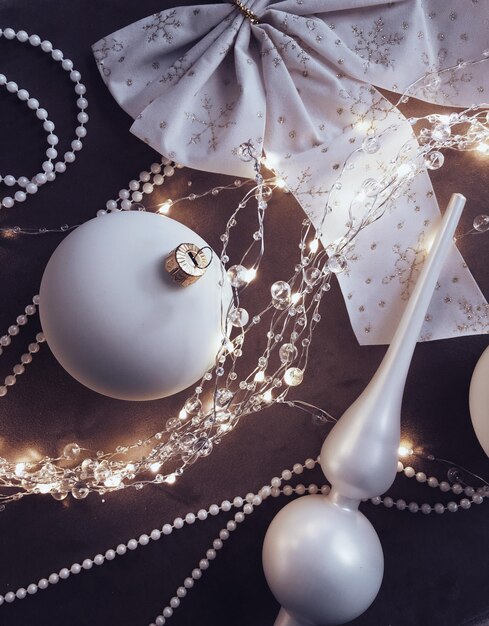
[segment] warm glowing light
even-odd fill
[[[169,474],[165,479],[165,482],[169,484],[174,484],[176,481],[176,476],[173,472],[173,474]]]
[[[366,131],[370,129],[371,123],[367,121],[361,121],[359,122],[358,122],[354,125],[355,129],[361,131]]]
[[[172,205],[172,201],[171,200],[167,200],[163,202],[158,209],[158,213],[163,214],[167,214],[169,211]]]
[[[255,268],[251,268],[247,270],[246,275],[246,280],[248,283],[254,280],[255,276],[256,278],[257,271]]]
[[[319,243],[318,239],[315,239],[311,241],[309,245],[309,248],[312,253],[316,253],[318,249],[319,245]]]
[[[485,155],[489,154],[489,144],[485,143],[480,143],[476,148],[476,150],[480,153]]]
[[[269,388],[269,390],[265,391],[263,395],[263,398],[266,403],[270,403],[273,399],[272,392]]]
[[[285,189],[287,185],[286,186],[286,182],[284,179],[277,177],[275,180],[275,185],[280,189]]]
[[[153,473],[157,473],[161,467],[161,463],[157,462],[155,462],[150,465],[150,469]]]
[[[291,299],[292,304],[296,304],[300,299],[302,294],[299,292],[295,292],[297,293],[292,294]]]
[[[126,471],[130,472],[134,472],[136,470],[136,466],[132,463],[130,463],[126,465]]]
[[[52,489],[54,489],[56,485],[53,483],[45,483],[43,484],[39,484],[38,487],[39,491],[41,494],[45,494],[49,493]]]
[[[405,457],[409,456],[413,454],[413,451],[409,442],[401,442],[401,444],[398,449],[398,455],[401,457]]]
[[[254,378],[255,382],[263,382],[265,378],[265,374],[263,370],[261,370],[256,373]]]
[[[404,177],[413,174],[413,170],[412,166],[406,163],[402,163],[397,170],[397,173],[399,177]]]
[[[25,467],[26,469],[26,464],[22,462],[18,463],[17,463],[15,467],[15,472],[16,476],[21,477],[24,475]]]

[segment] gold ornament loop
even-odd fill
[[[204,253],[204,248],[199,248],[196,244],[190,243],[182,243],[170,252],[165,261],[165,268],[175,282],[181,286],[186,287],[194,283],[201,278],[204,274],[211,261],[209,261]]]
[[[252,24],[256,24],[260,23],[258,16],[254,13],[247,7],[244,4],[241,0],[233,0],[233,3],[240,12],[248,19],[249,19]]]

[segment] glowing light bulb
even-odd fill
[[[300,299],[301,297],[301,293],[299,292],[295,292],[297,293],[292,294],[291,299],[292,304],[296,304]]]
[[[188,416],[188,415],[185,409],[183,408],[182,408],[179,413],[179,418],[182,420],[186,420]]]
[[[257,372],[254,377],[255,382],[263,382],[265,378],[265,374],[263,370],[261,370]]]
[[[285,189],[287,185],[285,180],[279,177],[277,177],[275,181],[275,185],[280,189]]]
[[[167,214],[169,211],[173,203],[171,203],[173,202],[169,199],[162,203],[158,209],[158,213],[163,214]]]
[[[309,245],[309,248],[312,253],[316,253],[318,249],[319,245],[319,243],[318,239],[315,239],[311,241]]]
[[[257,270],[255,268],[251,268],[247,270],[246,275],[246,279],[248,283],[252,281],[253,281],[257,274]]]
[[[405,457],[409,456],[413,454],[413,450],[408,442],[404,442],[403,444],[402,442],[398,449],[398,453],[400,457]]]
[[[269,388],[269,390],[265,391],[263,395],[263,398],[266,403],[269,403],[273,401],[273,397],[272,392]]]
[[[176,475],[173,473],[167,476],[164,481],[165,482],[169,484],[174,484],[176,481]]]
[[[46,494],[50,492],[53,488],[55,485],[52,483],[46,483],[38,485],[39,491],[42,494]]]
[[[370,127],[370,123],[367,121],[359,121],[361,122],[357,122],[354,126],[356,130],[363,131],[367,131]]]
[[[22,462],[18,463],[17,463],[15,467],[15,472],[16,476],[21,477],[24,475],[26,464]]]
[[[114,474],[110,476],[104,481],[104,485],[108,487],[119,487],[122,481],[122,477],[118,474]]]
[[[159,462],[155,462],[150,464],[150,469],[153,473],[157,473],[161,467],[161,463]]]
[[[126,471],[130,472],[134,472],[136,470],[136,466],[132,463],[130,463],[126,465]]]
[[[480,153],[484,155],[485,155],[489,154],[489,144],[485,143],[481,143],[477,145],[476,150]]]

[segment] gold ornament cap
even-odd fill
[[[199,248],[196,244],[190,243],[181,243],[173,250],[168,255],[165,261],[165,268],[175,282],[181,286],[186,287],[194,283],[202,277],[210,263],[204,252],[204,248]]]

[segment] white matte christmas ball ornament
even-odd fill
[[[183,243],[193,243],[202,248],[208,245],[196,233],[173,219],[147,212],[121,212],[101,216],[87,222],[71,233],[55,251],[48,263],[41,282],[39,308],[41,323],[48,344],[60,364],[76,379],[87,387],[107,396],[128,400],[148,400],[161,398],[178,392],[193,384],[212,366],[223,339],[226,315],[232,295],[226,272],[215,254],[204,274],[197,282],[187,287],[175,283],[165,268],[165,260],[170,252]]]
[[[479,442],[487,455],[489,456],[489,346],[483,353],[478,362],[473,373],[470,386],[469,399],[470,411],[473,427]]]

